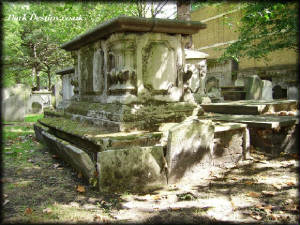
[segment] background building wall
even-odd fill
[[[217,4],[208,5],[192,12],[191,17],[191,21],[201,21],[207,24],[207,28],[199,31],[197,34],[193,35],[193,40],[194,48],[209,54],[209,59],[215,59],[222,55],[225,48],[232,42],[238,38],[237,27],[242,16],[243,11],[241,3],[221,3]],[[250,59],[241,59],[239,63],[239,69],[240,71],[252,69],[255,70],[270,67],[272,68],[277,67],[288,67],[292,66],[297,67],[298,61],[298,54],[292,50],[281,50],[270,53],[268,57],[269,61]],[[230,22],[231,26],[228,25]]]

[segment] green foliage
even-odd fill
[[[4,86],[10,86],[16,83],[24,83],[33,86],[47,86],[49,89],[52,83],[56,82],[56,76],[55,71],[62,68],[73,64],[70,54],[59,48],[59,46],[98,24],[117,16],[122,15],[136,15],[136,5],[127,3],[115,2],[100,3],[96,2],[80,2],[76,3],[70,2],[32,2],[28,3],[22,2],[18,3],[6,2],[3,4],[4,24],[3,22],[4,39],[3,47],[4,59]]]
[[[233,59],[237,61],[242,57],[258,59],[266,59],[269,53],[277,50],[286,49],[292,49],[298,52],[298,38],[299,34],[298,19],[298,3],[293,2],[281,3],[265,1],[263,2],[248,2],[243,10],[243,14],[240,25],[237,30],[239,33],[239,37],[237,41],[227,47],[224,53],[219,60]]]

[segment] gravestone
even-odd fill
[[[43,106],[38,102],[34,102],[33,101],[32,105],[31,109],[32,108],[31,112],[35,114],[39,114],[42,113],[43,109]]]
[[[47,108],[51,107],[52,92],[47,90],[41,90],[39,91],[31,91],[30,95],[27,102],[26,101],[26,106],[27,108],[26,113],[41,113],[43,112],[45,108]]]
[[[287,97],[288,99],[299,100],[299,82],[290,82],[288,87],[287,90]]]
[[[208,98],[205,92],[205,82],[207,70],[206,60],[208,56],[208,54],[198,51],[189,49],[185,49],[185,59],[186,61],[183,76],[184,87],[185,91],[184,100],[187,101],[202,103],[207,98]]]
[[[239,78],[235,80],[234,85],[237,86],[244,86],[245,84],[245,82],[243,78]]]
[[[2,102],[2,111],[1,113],[2,117],[2,121],[24,121],[25,114],[26,110],[25,102],[26,94],[27,87],[23,84],[16,84],[15,86],[8,88],[3,88],[2,97],[3,95]]]
[[[262,95],[262,91],[263,85],[262,81],[258,75],[254,75],[244,78],[246,79],[245,82],[246,100],[260,100]]]
[[[59,96],[57,96],[58,101],[57,104],[57,108],[61,109],[66,107],[69,103],[74,94],[74,86],[73,82],[74,76],[74,67],[68,67],[66,68],[65,68],[56,72],[56,74],[62,75],[61,76],[62,84],[62,88],[60,92],[59,91]]]
[[[273,100],[272,91],[272,82],[267,80],[262,80],[262,92],[261,99],[264,100]]]

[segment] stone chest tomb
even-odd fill
[[[196,52],[189,52],[184,49],[185,43],[190,40],[187,36],[207,27],[200,22],[128,17],[121,16],[104,23],[64,44],[62,48],[71,52],[74,59],[74,74],[69,78],[72,85],[74,95],[68,100],[68,104],[62,104],[60,110],[45,112],[45,117],[35,124],[36,137],[46,144],[92,182],[96,180],[101,191],[124,190],[146,190],[163,186],[169,183],[179,182],[185,178],[196,179],[209,172],[211,166],[218,166],[222,160],[234,164],[246,153],[249,141],[246,125],[238,123],[221,123],[208,120],[199,120],[198,116],[203,114],[203,110],[197,102],[197,98],[204,95],[203,81],[206,74],[205,54],[191,56]],[[221,145],[217,141],[227,132],[234,138],[225,138]]]

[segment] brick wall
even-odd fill
[[[207,24],[207,28],[199,31],[197,34],[193,35],[194,48],[209,54],[209,58],[212,59],[218,58],[223,53],[223,49],[229,45],[225,43],[227,43],[236,40],[238,36],[238,32],[233,32],[237,29],[237,25],[242,15],[243,11],[242,7],[243,7],[242,3],[217,3],[219,4],[206,5],[208,6],[199,9],[191,13],[191,21],[202,21]],[[239,70],[248,70],[252,68],[258,68],[278,66],[284,67],[286,65],[290,66],[294,65],[295,68],[297,68],[298,62],[298,54],[291,50],[279,50],[281,51],[276,51],[270,54],[268,62],[251,59],[242,59],[239,63]],[[228,23],[232,24],[229,28]]]

